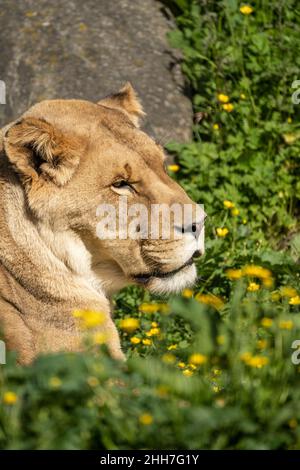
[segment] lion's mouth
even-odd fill
[[[142,284],[146,284],[153,278],[161,278],[161,279],[170,277],[176,274],[186,267],[191,266],[194,261],[192,256],[188,261],[179,267],[171,271],[166,272],[154,271],[150,273],[141,274],[135,275],[133,277],[136,282],[138,282]]]

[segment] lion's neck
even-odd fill
[[[44,223],[38,223],[37,228],[41,238],[49,249],[67,268],[70,272],[82,278],[98,292],[104,293],[103,287],[100,278],[97,278],[92,270],[91,263],[91,255],[78,235],[72,230],[55,231],[48,225]]]
[[[89,253],[79,238],[72,231],[54,233],[51,228],[41,223],[36,223],[27,208],[24,193],[18,182],[11,177],[8,183],[7,176],[0,183],[0,261],[4,268],[23,286],[27,286],[35,297],[61,301],[75,296],[84,297],[91,298],[105,295],[100,282],[91,270],[91,261]]]

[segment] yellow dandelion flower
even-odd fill
[[[175,355],[174,355],[170,353],[167,353],[162,356],[162,361],[166,363],[167,364],[171,364],[175,363],[176,359]]]
[[[242,276],[242,270],[240,269],[227,269],[225,275],[231,280],[236,280],[241,278]]]
[[[279,301],[281,298],[281,296],[279,292],[277,291],[275,291],[271,293],[271,300],[275,302]]]
[[[127,317],[129,318],[122,319],[120,322],[120,328],[128,333],[131,333],[140,327],[140,321],[138,320],[139,319]]]
[[[197,294],[195,297],[195,299],[201,303],[203,303],[212,306],[218,310],[222,309],[224,305],[224,303],[222,299],[212,294]]]
[[[12,391],[8,391],[3,394],[3,400],[4,404],[9,405],[13,405],[18,401],[18,397],[16,393]]]
[[[283,297],[292,298],[298,295],[296,289],[290,286],[284,286],[280,288],[280,293]]]
[[[139,418],[140,425],[141,424],[147,426],[152,424],[153,423],[153,419],[152,415],[148,413],[143,413]]]
[[[235,205],[232,201],[228,200],[224,200],[223,203],[224,207],[228,209],[231,209],[235,207]]]
[[[289,420],[288,424],[291,429],[296,429],[298,425],[298,423],[296,419],[294,418],[293,418]]]
[[[218,345],[222,345],[225,344],[225,337],[224,335],[221,335],[217,336],[216,340]]]
[[[170,388],[166,385],[159,385],[156,389],[157,394],[161,397],[163,398],[168,396],[170,391]]]
[[[152,322],[151,325],[153,328],[157,328],[158,327],[158,323],[156,322]]]
[[[218,131],[220,127],[218,123],[214,123],[216,124],[213,124],[213,128],[214,130]]]
[[[189,298],[193,297],[193,290],[187,288],[182,291],[182,296],[186,298]]]
[[[143,339],[142,342],[145,346],[149,346],[152,345],[152,340],[148,339]]]
[[[261,319],[261,325],[266,328],[270,328],[273,324],[273,320],[271,318],[265,317]]]
[[[291,320],[282,320],[280,321],[279,322],[279,328],[285,330],[289,330],[293,329],[294,325],[294,322]]]
[[[151,328],[147,333],[146,331],[146,336],[150,337],[155,336],[160,334],[160,329],[158,328]]]
[[[282,135],[285,142],[286,143],[289,145],[293,144],[293,143],[299,139],[299,132],[295,133],[286,133]],[[283,196],[284,195],[280,196],[283,197]]]
[[[182,362],[178,362],[177,366],[182,369],[186,367],[186,364],[185,363],[181,361]]]
[[[206,363],[208,359],[207,356],[199,353],[193,353],[189,358],[189,364],[191,364],[197,366],[202,365]]]
[[[254,282],[250,282],[247,288],[247,291],[252,292],[254,292],[260,289],[260,285]]]
[[[60,378],[56,376],[54,376],[50,378],[49,382],[49,386],[52,388],[60,388],[62,384],[62,382]]]
[[[102,325],[105,321],[105,314],[101,312],[93,311],[86,311],[83,317],[84,325],[84,327],[87,329],[93,328],[97,326]]]
[[[108,339],[108,337],[107,333],[102,332],[98,332],[93,335],[93,343],[96,345],[101,345],[106,343]]]
[[[238,208],[233,208],[231,211],[231,215],[235,217],[236,215],[237,217],[240,213],[240,212]]]
[[[224,103],[228,103],[229,101],[229,96],[221,93],[219,95],[218,93],[218,98],[219,102]]]
[[[289,304],[292,305],[300,305],[300,296],[298,295],[293,297],[289,300]]]
[[[264,287],[268,288],[272,288],[274,284],[274,279],[271,277],[267,278],[262,279],[262,280]]]
[[[147,333],[146,331],[146,336],[149,337],[153,336],[152,335],[151,331],[150,329]]]
[[[105,313],[97,311],[83,310],[77,310],[73,312],[74,319],[75,318],[76,318],[80,320],[80,327],[83,329],[92,329],[103,324],[105,321]]]
[[[156,304],[147,303],[143,303],[139,306],[139,310],[143,313],[154,313],[158,311],[160,307],[160,305],[156,303]]]
[[[168,351],[175,350],[176,350],[178,346],[176,345],[178,344],[174,344],[170,345],[167,349]]]
[[[253,356],[247,361],[247,365],[254,368],[261,368],[268,364],[269,363],[269,359],[267,357],[263,356]]]
[[[241,361],[245,362],[247,364],[250,360],[252,357],[251,353],[249,352],[245,352],[241,354],[240,357]]]
[[[170,312],[170,306],[168,304],[164,303],[160,304],[159,305],[159,309],[160,313],[165,314],[163,315],[168,315]]]
[[[94,387],[93,388],[98,386],[99,385],[99,381],[97,377],[91,376],[89,378],[88,376],[87,382],[90,387]]]
[[[178,172],[180,170],[180,166],[176,164],[170,164],[172,165],[168,165],[168,170],[172,172]]]
[[[249,15],[253,12],[253,8],[249,5],[244,5],[240,7],[240,12],[245,15]]]
[[[218,228],[217,227],[216,232],[218,236],[219,237],[225,237],[229,232],[229,230],[225,227],[223,228]]]
[[[194,373],[193,371],[189,369],[184,369],[186,370],[183,370],[182,374],[187,377],[189,377],[193,375]]]
[[[135,336],[133,336],[130,340],[131,343],[135,345],[139,344],[141,341],[141,339]]]
[[[244,276],[255,277],[263,279],[270,278],[272,274],[270,270],[267,269],[260,266],[252,265],[246,265],[248,266],[244,266],[242,270]]]
[[[261,350],[267,349],[266,348],[268,344],[267,340],[263,339],[261,339],[257,341],[257,348]]]
[[[223,109],[227,112],[229,112],[229,113],[233,111],[234,107],[233,104],[229,103],[226,103],[222,105]]]

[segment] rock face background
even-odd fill
[[[77,98],[95,101],[118,89],[129,79],[140,95],[147,115],[144,125],[145,130],[160,140],[163,144],[171,140],[184,141],[190,137],[192,113],[190,102],[183,92],[183,81],[178,65],[174,64],[173,53],[167,43],[166,34],[170,27],[170,21],[162,14],[160,3],[154,0],[26,0],[15,2],[8,0],[0,0],[0,80],[5,81],[7,90],[6,105],[0,105],[0,127],[17,117],[31,105],[40,100],[56,98]]]

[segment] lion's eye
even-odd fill
[[[135,189],[131,183],[130,183],[126,180],[119,180],[112,183],[112,189],[119,194],[123,194],[124,190],[125,191],[135,192]]]
[[[111,185],[114,187],[119,189],[122,188],[132,188],[132,187],[128,181],[124,180],[120,180],[115,182]]]

